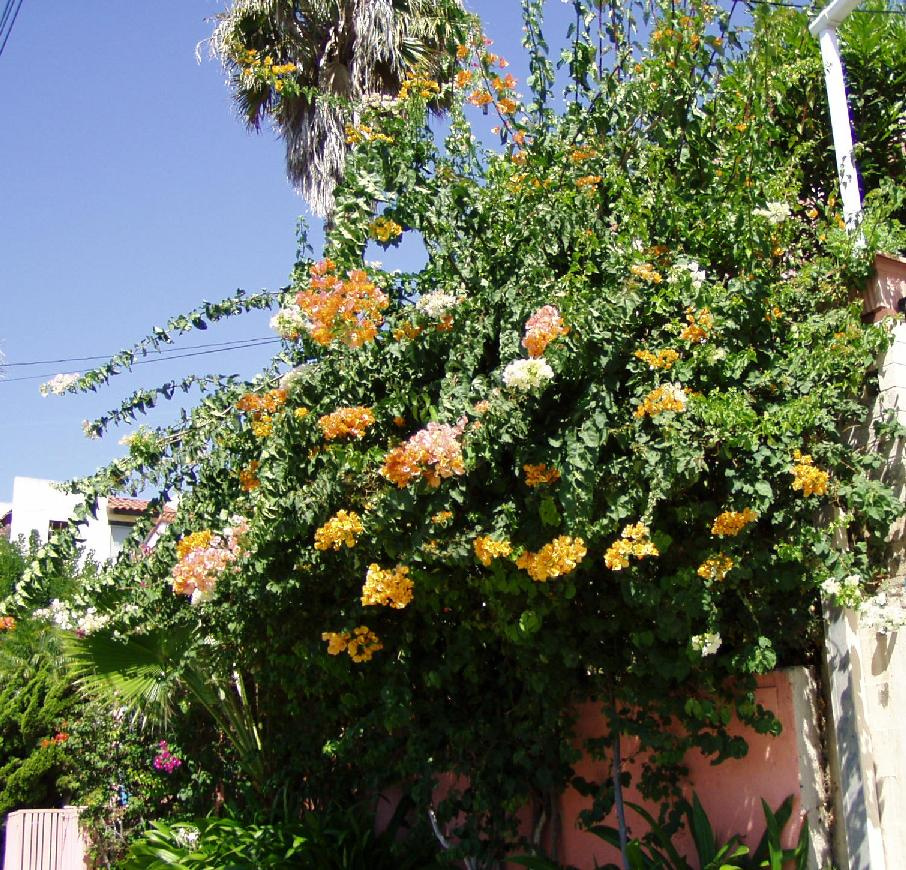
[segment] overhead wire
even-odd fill
[[[9,11],[16,0],[8,0],[7,4],[4,10],[3,18],[0,21],[0,35],[2,35],[2,43],[0,43],[0,55],[2,55],[17,18],[23,2],[23,0],[18,0],[15,10],[10,19]],[[3,29],[8,19],[9,22],[4,34]]]
[[[186,353],[173,353],[171,356],[136,360],[130,365],[136,365],[165,362],[172,360],[221,353],[228,351],[257,347],[280,342],[281,338],[252,339],[244,343],[236,343],[229,347],[223,347]],[[29,375],[5,379],[0,379],[0,385],[15,382],[53,378],[59,372],[52,372],[36,375]]]
[[[821,9],[810,4],[803,4],[792,2],[788,2],[788,0],[744,0],[745,4],[749,6],[764,6],[795,9],[800,11],[817,14]],[[900,8],[872,9],[865,9],[858,7],[853,10],[853,13],[868,15],[899,15],[906,16],[906,5]]]
[[[229,345],[244,344],[250,342],[262,342],[276,340],[271,336],[261,336],[253,338],[232,340],[220,342],[210,342],[192,345],[187,345],[177,348],[159,348],[148,353],[170,354],[203,348],[223,347],[227,350]],[[82,362],[107,359],[112,359],[116,354],[111,353],[90,356],[37,360],[24,362],[6,362],[1,365],[5,368],[20,367],[76,362]]]

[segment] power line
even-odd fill
[[[0,55],[2,55],[22,5],[23,0],[19,0],[10,20],[4,36],[2,44],[0,44]],[[11,5],[11,0],[4,11],[3,22],[0,22],[0,33],[2,33],[2,24],[6,22]]]
[[[789,8],[810,13],[814,12],[816,13],[821,10],[814,6],[795,3],[784,0],[744,0],[745,4],[751,6],[764,6],[784,8]],[[906,15],[906,8],[868,9],[858,7],[853,10],[853,13],[869,15]]]
[[[151,353],[169,354],[180,353],[184,351],[206,348],[222,347],[229,350],[228,346],[244,344],[250,342],[262,342],[274,340],[272,336],[263,336],[249,339],[241,339],[219,342],[204,343],[184,346],[180,348],[159,348]],[[3,368],[20,367],[75,362],[80,362],[109,359],[117,354],[105,354],[90,356],[40,360],[24,362],[3,363]]]
[[[232,346],[193,352],[194,353],[175,353],[171,356],[152,359],[137,360],[132,365],[157,363],[177,359],[207,355],[277,343],[282,340],[278,338],[248,340],[245,344],[236,344]],[[43,374],[23,376],[0,380],[0,385],[14,382],[52,378],[59,372],[51,372]]]
[[[0,16],[0,33],[4,32],[8,23],[13,6],[16,0],[6,0],[2,16]]]

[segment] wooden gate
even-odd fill
[[[78,820],[79,810],[75,806],[62,809],[30,809],[13,812],[7,816],[4,870],[81,870],[85,867],[83,842],[79,831]]]

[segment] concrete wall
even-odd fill
[[[828,751],[835,819],[833,850],[837,867],[878,870],[906,867],[906,633],[894,623],[882,627],[858,611],[835,608],[825,602],[826,667],[825,682],[828,706]],[[906,323],[887,321],[877,328],[892,329],[892,345],[878,363],[878,393],[872,405],[869,426],[851,436],[872,449],[880,449],[871,424],[892,414],[906,426]],[[903,613],[906,575],[906,517],[901,517],[889,532],[888,580],[884,583],[887,600],[880,614]],[[894,310],[900,297],[906,294],[906,277],[879,276],[866,295],[867,311],[883,306],[882,313]],[[906,443],[901,439],[889,447],[881,476],[906,504]]]

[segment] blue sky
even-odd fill
[[[297,219],[307,210],[285,179],[282,145],[269,130],[250,135],[233,113],[221,68],[203,52],[198,64],[194,49],[211,32],[210,18],[227,5],[216,0],[157,0],[143,3],[112,0],[48,3],[25,0],[0,62],[0,104],[5,108],[0,137],[0,348],[6,357],[0,389],[0,501],[10,499],[14,475],[62,479],[88,473],[124,450],[117,443],[124,429],[96,442],[84,438],[80,422],[116,406],[131,390],[192,372],[221,371],[251,375],[265,363],[273,346],[146,365],[96,395],[43,398],[38,386],[54,373],[84,370],[90,362],[70,362],[31,366],[23,363],[111,354],[145,336],[152,327],[206,299],[220,299],[240,287],[249,290],[284,286],[294,258]],[[496,50],[511,60],[513,73],[524,83],[519,0],[473,0],[469,7],[483,16]],[[187,337],[183,345],[271,336],[265,313]],[[554,0],[547,5],[560,33],[571,7]],[[309,217],[315,249],[321,244],[320,226]]]

